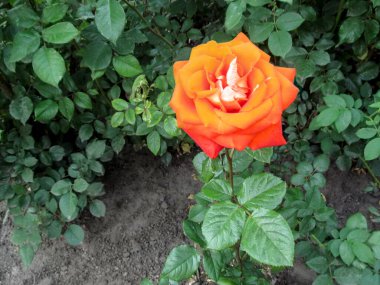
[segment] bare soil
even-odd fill
[[[198,192],[201,184],[193,178],[192,156],[186,156],[174,159],[170,167],[164,167],[157,158],[146,152],[123,152],[110,166],[105,177],[106,194],[102,199],[107,207],[106,217],[97,220],[87,213],[78,221],[86,230],[85,242],[79,247],[68,246],[62,240],[45,242],[37,254],[31,267],[25,271],[22,267],[16,249],[9,242],[11,223],[0,226],[0,285],[23,285],[36,284],[40,285],[65,284],[125,284],[138,285],[142,278],[147,277],[157,280],[166,257],[172,248],[186,242],[182,229],[182,221],[185,217],[190,204],[189,195]],[[336,208],[340,221],[343,222],[348,215],[359,210],[367,214],[367,207],[378,203],[378,199],[362,192],[369,182],[368,177],[350,172],[344,173],[332,168],[327,175],[328,184],[324,192],[328,203]],[[313,274],[298,262],[294,269],[279,276],[277,284],[292,285],[306,285],[312,283]],[[4,209],[0,208],[0,222],[4,215]]]

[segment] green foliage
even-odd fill
[[[162,278],[168,278],[175,281],[180,281],[191,277],[198,267],[200,262],[200,257],[197,252],[193,247],[187,245],[183,245],[175,248],[171,251],[165,263],[164,267],[162,271]]]
[[[119,153],[128,140],[137,149],[146,145],[166,163],[170,163],[171,154],[166,151],[169,147],[188,152],[190,142],[177,127],[173,112],[168,105],[174,85],[171,66],[176,54],[171,43],[180,42],[179,49],[188,41],[186,33],[182,33],[178,39],[173,37],[187,18],[182,9],[177,10],[180,20],[172,20],[171,31],[165,26],[165,38],[148,24],[161,8],[153,5],[149,8],[148,19],[142,25],[140,15],[143,6],[134,6],[128,2],[103,0],[86,3],[63,3],[44,1],[29,3],[17,1],[5,1],[0,8],[1,29],[0,34],[2,47],[0,69],[0,128],[1,138],[0,153],[1,157],[0,200],[5,200],[14,223],[29,213],[33,213],[33,221],[22,226],[15,225],[15,231],[25,231],[24,240],[11,239],[19,247],[21,257],[25,265],[30,265],[43,237],[57,238],[63,235],[69,244],[77,245],[82,242],[84,233],[80,226],[71,224],[87,208],[94,217],[104,217],[106,208],[99,197],[104,194],[103,184],[97,180],[105,173],[104,163],[111,161],[115,153]],[[188,22],[194,16],[189,14]]]
[[[192,276],[201,264],[208,277],[219,284],[244,284],[250,280],[265,282],[264,271],[266,267],[262,265],[270,265],[276,267],[292,266],[294,254],[294,241],[291,229],[282,215],[274,210],[283,200],[286,190],[286,184],[279,178],[267,173],[251,174],[250,167],[260,161],[254,161],[252,155],[263,161],[271,161],[272,149],[263,149],[253,152],[248,150],[234,153],[232,161],[232,169],[226,168],[224,164],[224,159],[211,160],[202,153],[198,154],[193,161],[200,178],[206,182],[199,193],[195,195],[196,204],[191,207],[187,218],[183,224],[183,229],[186,236],[196,244],[197,251],[189,246],[181,246],[173,249],[166,261],[161,277],[161,282],[182,281]],[[229,150],[225,150],[224,158],[229,160],[228,155]],[[202,256],[203,263],[199,264],[199,256]],[[254,273],[251,268],[258,268]]]
[[[345,226],[341,230],[335,229],[330,232],[326,238],[319,239],[314,236],[315,243],[306,240],[299,243],[297,248],[298,254],[306,260],[307,266],[319,274],[313,284],[334,284],[333,279],[339,284],[375,284],[379,282],[378,266],[380,260],[376,254],[376,247],[373,242],[376,242],[378,231],[370,232],[367,228],[366,218],[361,214],[357,213],[350,217],[347,221]]]
[[[288,1],[246,1],[247,6],[241,6],[243,18],[233,30],[229,31],[226,20],[225,24],[227,32],[233,35],[241,30],[247,32],[251,40],[273,55],[281,57],[277,62],[281,65],[295,67],[297,71],[296,84],[300,89],[299,97],[286,112],[285,117],[287,125],[284,131],[288,136],[288,144],[284,149],[298,162],[312,162],[318,151],[309,152],[310,148],[322,150],[341,170],[348,170],[353,164],[369,169],[374,176],[374,188],[379,187],[379,180],[375,177],[380,175],[378,164],[379,154],[378,125],[379,127],[377,85],[379,70],[376,60],[379,46],[379,8],[376,2],[354,1],[321,1],[317,3],[310,1],[302,2]],[[295,185],[302,185],[307,182],[312,186],[323,187],[324,179],[316,168],[309,178],[301,173],[291,179]],[[237,1],[227,1],[229,6],[236,6]]]

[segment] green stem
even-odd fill
[[[128,2],[128,0],[124,0],[124,1],[138,16],[147,26],[150,31],[155,35],[161,39],[163,41],[172,49],[175,47],[164,37],[159,33],[157,32],[152,28],[151,28],[150,24],[138,10],[137,8]]]
[[[234,175],[233,168],[233,159],[234,149],[231,149],[231,151],[227,149],[226,150],[226,155],[228,162],[229,169],[229,173],[228,177],[232,190],[233,195],[232,198],[232,202],[237,202],[237,200],[234,191],[234,182],[233,173]],[[243,268],[242,259],[240,253],[240,240],[235,246],[235,250],[236,258],[240,268],[241,274],[243,273]]]
[[[314,234],[311,234],[311,238],[316,242],[321,249],[325,249],[325,247],[320,241]]]
[[[240,269],[241,273],[241,278],[243,274],[243,266],[242,259],[240,253],[240,240],[235,246],[235,250],[236,256]]]
[[[227,160],[228,160],[229,170],[229,181],[233,192],[233,196],[234,196],[234,192],[233,190],[234,186],[233,175],[233,165],[232,161],[234,150],[233,148],[231,151],[231,153],[227,148],[226,152]]]
[[[380,181],[376,176],[366,161],[363,157],[359,156],[360,159],[364,165],[367,169],[369,173],[372,177],[377,187],[380,187]]]

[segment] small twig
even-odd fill
[[[4,96],[8,98],[10,100],[12,100],[12,92],[8,85],[6,83],[2,76],[0,78],[0,90]]]
[[[338,10],[338,12],[335,20],[335,24],[333,28],[333,32],[335,31],[337,27],[341,17],[341,13],[342,14],[345,2],[345,0],[340,0]]]
[[[241,278],[243,275],[243,266],[242,259],[240,253],[240,241],[235,245],[235,249],[237,260],[239,264],[241,273]]]
[[[369,173],[372,177],[377,187],[380,187],[380,181],[376,176],[368,164],[362,156],[359,156],[359,157],[361,161],[367,169]]]
[[[101,94],[106,99],[108,103],[112,106],[112,102],[111,101],[108,97],[107,95],[102,88],[99,83],[97,79],[94,80],[98,90]]]
[[[311,234],[311,238],[317,243],[320,248],[324,250],[325,249],[325,245],[323,245],[319,239],[313,234]]]
[[[6,210],[2,223],[4,227],[4,225],[5,225],[8,219],[9,215],[9,209]]]
[[[147,26],[147,27],[152,33],[158,37],[163,41],[164,41],[172,50],[174,46],[164,37],[159,33],[154,30],[150,25],[150,24],[138,10],[137,8],[129,3],[128,0],[124,0],[125,3],[134,11]]]

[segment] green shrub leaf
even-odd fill
[[[264,148],[256,150],[246,149],[247,153],[255,159],[255,160],[266,163],[270,163],[271,159],[273,155],[273,148],[271,147],[266,147],[268,148]]]
[[[240,204],[244,205],[247,209],[252,210],[259,208],[273,209],[278,206],[281,202],[285,194],[286,190],[286,184],[279,178],[267,173],[260,174],[254,175],[244,180],[240,189],[239,190],[237,197]]]
[[[112,99],[112,104],[113,108],[117,111],[124,111],[129,108],[127,107],[129,106],[128,102],[123,99],[118,98],[113,100]]]
[[[356,133],[356,135],[360,138],[365,139],[369,139],[373,137],[377,134],[377,130],[373,128],[360,128]]]
[[[72,23],[68,22],[62,22],[55,24],[43,30],[42,31],[42,36],[44,40],[45,41],[49,43],[58,44],[62,44],[67,43],[74,39],[75,37],[79,35],[79,31],[74,27]]]
[[[217,281],[219,278],[224,265],[223,260],[222,254],[218,251],[210,250],[206,251],[204,251],[203,262],[204,269],[207,274],[212,280]]]
[[[75,92],[74,99],[75,105],[76,105],[81,108],[86,109],[92,109],[92,102],[90,96],[85,93],[81,92],[77,92],[76,94]]]
[[[192,247],[187,245],[182,245],[173,249],[170,253],[164,265],[162,272],[162,277],[170,279],[176,281],[181,281],[190,278],[198,268],[200,261],[200,257],[196,250]]]
[[[23,59],[28,55],[33,53],[39,48],[40,44],[40,37],[38,33],[36,31],[32,30],[25,30],[17,33],[13,41],[13,44],[11,49],[9,61],[11,62],[15,62],[19,61]]]
[[[344,21],[340,27],[339,32],[340,43],[352,43],[356,41],[362,34],[364,31],[364,24],[360,17],[349,17]]]
[[[185,220],[183,223],[183,229],[186,236],[193,241],[197,243],[202,247],[204,247],[206,244],[203,235],[201,231],[201,227],[199,223],[194,222],[190,220]]]
[[[164,124],[164,128],[167,133],[171,136],[175,137],[178,134],[179,130],[177,125],[177,121],[174,117],[170,116],[169,116],[165,119]]]
[[[67,193],[67,192],[71,191],[72,185],[70,181],[66,179],[62,180],[60,180],[55,183],[52,187],[51,189],[51,193],[56,196],[62,196],[62,195]]]
[[[248,30],[249,36],[252,41],[256,43],[260,43],[268,39],[274,28],[274,23],[270,22],[268,23],[253,23],[249,25]]]
[[[70,98],[65,97],[61,99],[58,104],[59,111],[67,120],[71,121],[72,117],[73,119],[74,111],[74,104]]]
[[[35,118],[39,121],[46,122],[50,121],[55,118],[55,117],[58,112],[58,107],[57,103],[52,100],[48,99],[46,99],[36,104],[34,112],[35,116]]]
[[[83,242],[84,238],[84,233],[83,228],[78,225],[74,224],[70,224],[64,234],[65,241],[70,245],[74,246],[78,246],[79,245]]]
[[[310,129],[313,130],[319,129],[319,128],[328,126],[332,124],[336,121],[340,114],[340,109],[336,107],[325,108],[317,117],[315,117],[310,125]]]
[[[88,159],[98,159],[104,154],[106,145],[104,140],[96,140],[94,141],[93,141],[86,146],[86,154]]]
[[[137,58],[132,55],[129,55],[125,56],[117,56],[113,58],[113,65],[115,69],[121,76],[128,77],[133,77],[138,75],[143,72],[143,71],[137,59]]]
[[[232,189],[230,185],[224,180],[220,179],[213,179],[203,186],[201,190],[204,195],[209,198],[215,201],[222,201],[231,200],[232,194]]]
[[[126,17],[123,8],[118,1],[114,0],[100,0],[97,7],[95,17],[95,22],[97,27],[99,31],[105,38],[109,40],[116,45],[116,42],[123,30],[126,22]]]
[[[328,155],[324,154],[320,154],[322,155],[317,156],[313,162],[314,169],[320,172],[326,172],[329,168],[330,164],[330,160]]]
[[[318,275],[316,279],[313,281],[312,285],[334,285],[334,281],[333,280],[329,275],[324,274],[322,275]]]
[[[71,192],[68,192],[62,196],[61,197],[59,201],[59,207],[63,216],[67,219],[70,220],[74,217],[74,215],[76,212],[76,208],[78,203],[78,199],[75,193]]]
[[[153,131],[149,133],[147,137],[147,145],[150,151],[155,155],[157,155],[160,149],[161,141],[159,133],[157,131]]]
[[[365,263],[372,264],[375,262],[375,258],[373,253],[370,247],[367,245],[361,242],[353,241],[351,241],[351,246],[352,250],[355,255],[360,261]]]
[[[327,270],[329,265],[327,260],[325,257],[321,256],[317,256],[307,261],[306,263],[308,266],[309,267],[316,272],[322,274],[320,273],[325,273]]]
[[[33,103],[31,99],[28,97],[25,96],[21,97],[16,98],[18,99],[13,100],[9,106],[9,111],[12,117],[19,121],[24,125],[26,123],[33,111]]]
[[[291,36],[288,32],[284,31],[276,31],[270,34],[269,38],[268,43],[270,51],[274,54],[272,55],[284,57],[290,50],[292,46],[292,40]]]
[[[102,41],[95,41],[87,45],[84,52],[82,64],[86,66],[92,70],[92,71],[103,70],[107,68],[111,62],[112,56],[112,50],[110,46],[106,43]]]
[[[28,244],[25,244],[20,247],[20,255],[22,262],[25,267],[29,267],[31,265],[35,255],[34,249],[33,249],[32,245]]]
[[[30,28],[36,25],[39,20],[39,18],[37,14],[30,8],[25,4],[21,5],[18,5],[8,11],[8,16],[11,23],[17,27],[22,28]]]
[[[364,149],[364,156],[365,160],[373,160],[379,157],[380,157],[380,138],[377,138],[370,140],[366,145]]]
[[[339,267],[335,270],[334,271],[333,276],[336,281],[339,285],[355,284],[359,284],[359,280],[361,279],[362,272],[358,269],[354,267]]]
[[[338,117],[335,122],[335,126],[338,132],[339,133],[343,132],[350,124],[351,123],[352,115],[351,111],[349,109],[345,109],[341,111]]]
[[[252,215],[248,218],[244,227],[241,243],[241,250],[247,252],[249,256],[261,263],[268,264],[274,266],[293,266],[294,250],[294,241],[292,233],[285,219],[279,214],[271,210],[263,209],[259,209],[252,212]]]
[[[85,191],[85,189],[86,191],[89,185],[87,181],[85,179],[81,178],[78,178],[74,180],[73,189],[77,192],[81,193]]]
[[[42,21],[45,23],[53,23],[58,21],[62,19],[65,15],[68,9],[68,5],[61,3],[57,3],[45,7],[43,10],[42,15]]]
[[[244,210],[237,205],[229,201],[225,201],[217,204],[212,205],[205,215],[202,227],[202,232],[205,238],[209,249],[214,249],[219,250],[227,248],[235,244],[240,238],[243,228],[246,217]]]
[[[349,241],[344,241],[340,244],[339,251],[340,256],[345,264],[350,265],[354,261],[355,257],[353,253],[349,243],[347,242]]]
[[[123,124],[125,115],[124,112],[117,112],[113,114],[111,118],[111,126],[114,128],[116,128],[122,125]]]
[[[225,27],[227,31],[230,31],[236,29],[241,23],[242,18],[243,20],[243,13],[245,10],[245,1],[240,0],[236,0],[238,1],[231,2],[228,6],[226,13],[225,22]]]
[[[39,78],[44,82],[52,85],[58,88],[58,84],[61,80],[66,71],[65,63],[62,57],[56,50],[51,48],[42,47],[34,54],[32,63],[34,71]]]
[[[277,19],[276,24],[279,29],[285,31],[291,31],[297,29],[304,21],[303,17],[299,14],[295,12],[285,12]]]
[[[105,216],[106,208],[105,204],[102,201],[98,200],[93,200],[90,204],[90,208],[89,208],[92,215],[96,217],[103,217]]]
[[[346,223],[346,227],[352,229],[366,229],[368,228],[366,219],[364,215],[360,213],[356,213],[356,214],[351,215],[348,219]]]

